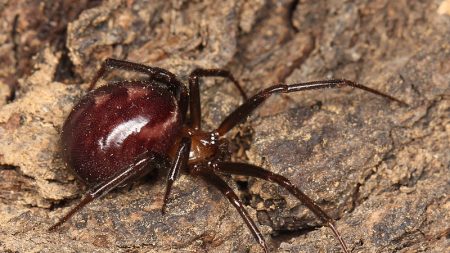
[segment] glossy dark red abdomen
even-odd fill
[[[156,83],[150,82],[135,81],[111,84],[101,87],[87,94],[74,108],[65,122],[62,131],[62,143],[65,160],[85,184],[94,185],[107,179],[132,163],[134,159],[144,152],[148,151],[164,157],[175,141],[182,126],[180,111],[176,100],[170,91]]]

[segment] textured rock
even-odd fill
[[[215,190],[198,179],[183,175],[175,184],[167,215],[160,214],[165,177],[161,173],[140,181],[129,189],[119,189],[90,204],[54,233],[45,230],[79,201],[80,194],[86,190],[63,165],[58,143],[60,129],[70,109],[83,93],[102,60],[108,57],[121,58],[169,69],[183,80],[195,67],[231,69],[250,95],[272,84],[335,78],[351,79],[392,95],[408,103],[407,108],[363,91],[348,88],[272,96],[249,121],[229,134],[235,154],[232,159],[256,164],[287,177],[337,219],[337,227],[352,252],[444,252],[449,250],[450,203],[448,196],[450,189],[450,76],[450,16],[447,11],[448,1],[312,1],[177,1],[136,0],[82,1],[76,7],[68,1],[29,1],[18,4],[9,1],[0,5],[0,102],[0,252],[249,252],[262,252],[235,209]],[[250,214],[257,222],[273,252],[342,252],[328,227],[322,227],[318,220],[292,196],[276,185],[259,180],[237,177],[227,179],[243,199]],[[205,128],[213,128],[241,102],[238,92],[228,82],[218,79],[204,78],[201,89]],[[142,76],[117,71],[108,80]]]

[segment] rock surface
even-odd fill
[[[58,142],[60,129],[71,108],[82,95],[102,60],[111,57],[167,68],[185,81],[190,71],[198,67],[230,69],[250,95],[272,84],[335,78],[351,79],[392,95],[409,104],[407,108],[360,90],[348,88],[321,90],[272,97],[243,125],[229,134],[235,154],[232,159],[256,164],[287,177],[336,219],[338,228],[352,252],[444,252],[450,250],[450,153],[450,2],[446,0],[420,1],[341,1],[269,1],[182,1],[133,0],[81,1],[75,6],[69,1],[28,1],[5,1],[0,7],[0,117],[0,252],[262,252],[235,209],[212,187],[195,178],[183,174],[175,184],[167,215],[160,214],[164,188],[164,175],[155,175],[139,182],[129,189],[119,189],[92,203],[71,219],[56,232],[48,233],[46,229],[78,202],[85,189],[66,168],[61,158]],[[301,203],[279,186],[259,180],[237,177],[226,179],[244,200],[248,211],[256,221],[273,252],[341,252],[341,248],[328,228],[323,226]],[[239,94],[230,84],[219,78],[205,78],[202,83],[202,108],[205,128],[213,128],[240,103]],[[141,77],[118,70],[108,80]]]

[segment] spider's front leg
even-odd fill
[[[290,93],[308,90],[331,88],[339,88],[347,86],[357,88],[399,103],[404,106],[409,106],[406,103],[392,96],[360,84],[347,80],[336,79],[338,80],[326,80],[292,84],[288,85],[284,84],[276,85],[272,86],[261,91],[249,99],[224,119],[216,131],[221,136],[225,135],[227,132],[240,123],[246,120],[249,115],[261,104],[268,99],[271,95],[281,93]]]
[[[299,189],[286,178],[285,177],[262,168],[254,165],[242,163],[225,162],[222,162],[215,164],[214,169],[215,167],[216,172],[229,175],[238,175],[254,177],[273,182],[281,186],[287,190],[297,198],[309,209],[326,225],[330,228],[341,245],[345,253],[349,253],[347,246],[342,238],[342,237],[335,227],[334,220],[324,211],[310,198]]]
[[[275,85],[265,89],[253,96],[227,116],[216,130],[217,136],[223,136],[234,127],[248,118],[254,110],[272,95],[280,93],[290,93],[308,90],[331,88],[338,88],[348,86],[364,90],[371,93],[405,105],[407,104],[394,97],[376,90],[351,81],[350,80],[328,80],[299,83],[287,85],[285,84]],[[243,175],[251,176],[274,182],[285,188],[300,200],[307,207],[325,224],[330,227],[346,253],[348,252],[347,247],[334,225],[333,219],[327,214],[312,200],[291,183],[288,179],[256,166],[246,164],[226,163],[219,163],[215,165],[216,171],[221,173]]]
[[[239,83],[229,71],[221,69],[196,69],[192,71],[189,77],[190,110],[191,127],[197,130],[201,129],[201,114],[200,101],[199,78],[202,77],[222,77],[226,78],[232,82],[239,91],[245,102],[247,100],[247,96],[243,89]]]
[[[213,168],[199,166],[191,170],[194,176],[199,176],[207,183],[217,188],[229,201],[237,210],[240,215],[241,216],[253,235],[263,249],[265,253],[269,253],[269,251],[265,241],[260,231],[246,210],[242,202],[228,184],[224,180],[214,173]]]

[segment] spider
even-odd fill
[[[361,89],[400,103],[405,103],[391,96],[349,80],[328,80],[299,83],[287,85],[283,84],[271,86],[248,98],[241,86],[229,71],[218,69],[196,69],[189,75],[189,89],[170,72],[164,69],[116,59],[106,59],[90,84],[89,92],[75,105],[62,127],[61,140],[64,160],[78,177],[89,189],[78,204],[48,230],[53,231],[87,204],[118,187],[128,185],[155,169],[168,169],[165,193],[161,210],[164,215],[173,184],[181,171],[188,174],[202,179],[219,190],[237,210],[257,241],[266,253],[269,249],[260,231],[233,190],[219,175],[241,175],[254,177],[273,182],[286,189],[303,203],[324,224],[330,228],[339,242],[344,252],[349,252],[345,243],[335,226],[333,219],[312,200],[286,178],[254,165],[227,161],[230,154],[228,150],[228,142],[224,137],[227,132],[244,121],[260,105],[273,94],[297,92],[308,90],[349,86]],[[213,131],[202,131],[199,83],[199,78],[212,76],[228,78],[240,92],[244,102],[223,120],[221,124]],[[113,83],[94,89],[96,82],[112,69],[118,69],[143,73],[149,76],[148,80],[134,81],[123,81]]]

